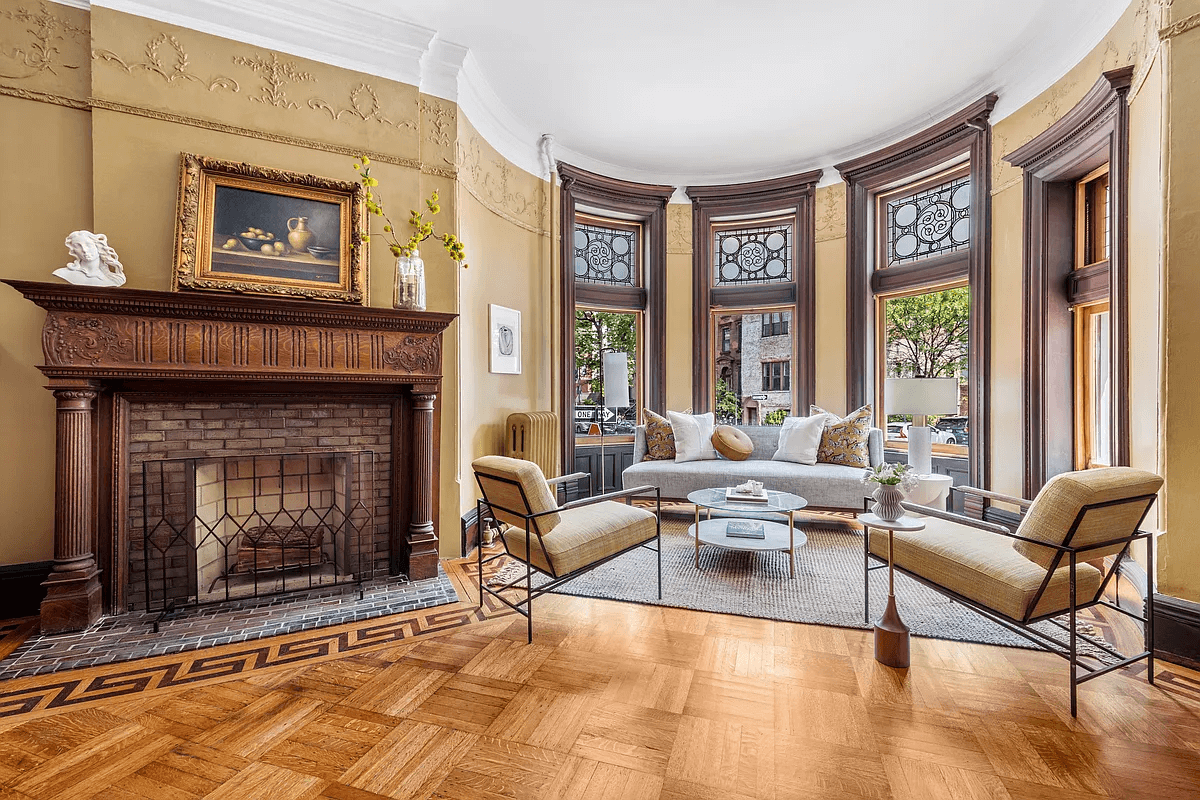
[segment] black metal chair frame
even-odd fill
[[[1154,534],[1139,529],[1157,497],[1155,493],[1084,505],[1074,519],[1062,546],[1018,535],[1003,525],[909,503],[901,503],[906,510],[949,521],[1053,550],[1056,554],[1023,619],[1014,619],[894,564],[893,569],[963,605],[1006,629],[1067,660],[1070,666],[1070,704],[1072,717],[1077,716],[1077,688],[1079,684],[1146,659],[1148,682],[1154,685],[1153,620],[1153,590],[1149,590],[1140,616],[1103,599],[1103,594],[1133,542],[1139,539],[1146,539],[1148,575],[1154,575]],[[1141,622],[1144,630],[1144,651],[1127,657],[1106,643],[1076,632],[1077,612],[1097,605],[1106,607]],[[1132,533],[1127,536],[1079,547],[1071,546],[1072,539],[1090,510],[1140,502],[1145,506]],[[1081,603],[1077,597],[1077,565],[1082,554],[1124,544],[1104,574],[1095,596]],[[1069,596],[1067,609],[1033,616],[1054,574],[1062,565],[1065,558],[1069,566]],[[870,552],[868,531],[864,530],[864,620],[869,622],[870,572],[888,567],[888,560]],[[1094,667],[1079,660],[1077,641],[1079,637],[1119,660],[1102,667]],[[987,498],[1021,505],[1023,512],[1031,502],[969,487],[952,487],[952,491],[976,494]],[[1067,644],[1031,627],[1034,622],[1047,621],[1069,633]],[[1055,618],[1068,613],[1069,623],[1065,626]],[[881,563],[871,566],[872,557]]]
[[[486,497],[486,491],[477,472],[475,476],[482,496],[477,502],[477,519],[482,527],[485,508],[494,520],[496,510],[523,519],[525,534],[525,558],[509,552],[507,541],[501,536],[505,552],[483,558],[482,537],[477,552],[480,608],[485,592],[527,619],[527,641],[532,644],[532,600],[599,566],[639,548],[644,548],[657,553],[657,598],[662,599],[661,528],[661,490],[655,486],[642,486],[603,494],[569,502],[555,509],[534,514],[527,514],[491,503]],[[543,534],[533,529],[537,519],[560,511],[623,498],[629,506],[633,497],[651,492],[655,494],[655,509],[656,531],[654,538],[643,541],[567,574],[558,575],[551,558],[542,541]],[[485,585],[483,566],[506,556],[526,564],[526,575],[494,589]],[[534,536],[552,572],[547,572],[532,564],[531,546]],[[532,507],[521,482],[488,473],[487,479],[516,486],[527,509]],[[546,481],[557,489],[569,482],[587,478],[590,491],[590,473],[575,473]],[[501,594],[509,589],[525,589],[525,598],[515,603]],[[532,581],[534,571],[551,578],[550,582],[534,588]]]

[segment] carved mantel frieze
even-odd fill
[[[386,383],[436,382],[441,376],[441,334],[454,315],[384,309],[334,307],[316,302],[266,303],[257,298],[123,290],[102,290],[47,283],[5,281],[48,312],[43,330],[44,373],[50,376],[89,375],[104,378],[147,377],[212,379],[340,381]]]

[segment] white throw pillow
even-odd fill
[[[830,415],[821,414],[808,417],[786,417],[780,430],[778,447],[771,460],[785,461],[810,465],[815,465],[824,427]]]
[[[676,445],[676,463],[700,460],[716,460],[717,454],[711,442],[715,424],[715,418],[712,412],[696,415],[668,411],[667,415],[670,422]]]

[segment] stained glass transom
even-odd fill
[[[886,202],[886,266],[895,266],[914,262],[932,256],[944,254],[962,249],[970,245],[970,220],[971,186],[969,175]]]
[[[577,223],[574,232],[574,272],[576,280],[607,285],[637,286],[638,231],[589,224]]]
[[[778,283],[792,280],[792,226],[788,224],[730,229],[717,229],[715,233],[714,284],[718,286]]]

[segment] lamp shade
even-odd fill
[[[603,357],[603,370],[604,408],[626,408],[630,406],[629,376],[628,354],[624,352],[604,352]]]
[[[890,414],[935,415],[957,414],[959,407],[959,384],[957,378],[893,378],[887,380],[885,386],[885,413]]]

